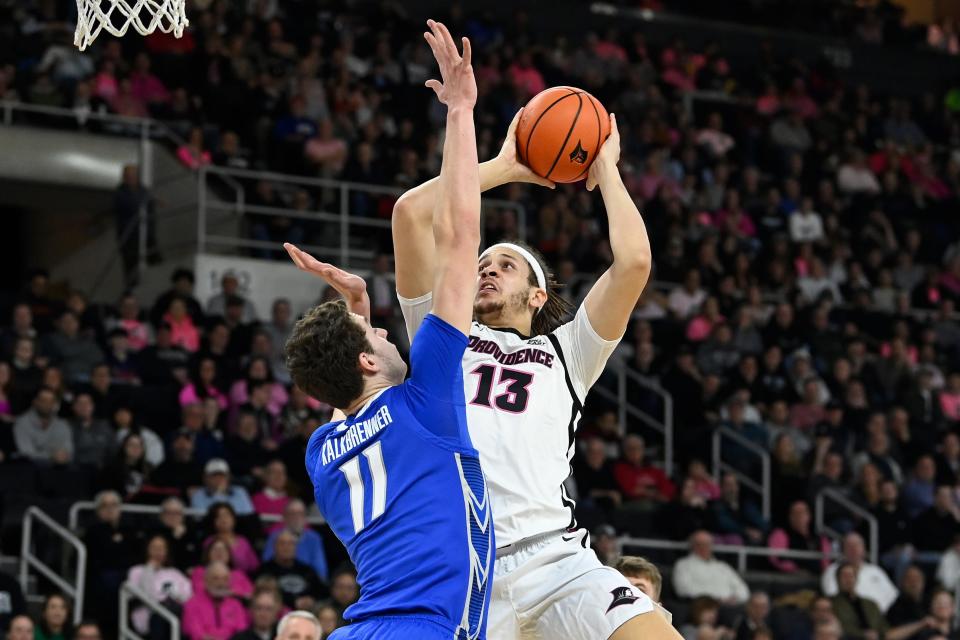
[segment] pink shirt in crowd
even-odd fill
[[[245,599],[250,597],[254,591],[254,586],[246,574],[236,569],[231,569],[229,584],[232,594],[236,597]],[[201,593],[205,589],[204,585],[205,567],[199,566],[191,569],[191,582],[194,593]]]
[[[234,535],[234,544],[230,550],[234,567],[242,572],[250,574],[254,573],[259,566],[260,562],[258,557],[250,543],[243,535]],[[212,535],[203,542],[203,548],[206,549],[215,539]]]
[[[238,599],[230,597],[215,601],[204,591],[200,591],[185,603],[183,611],[183,631],[185,636],[191,640],[206,640],[210,638],[217,640],[228,640],[234,634],[246,628],[249,625],[247,611]]]

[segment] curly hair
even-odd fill
[[[373,353],[373,349],[363,329],[354,321],[342,299],[321,304],[311,309],[297,322],[285,348],[286,363],[293,381],[308,394],[337,408],[346,408],[363,393],[364,382],[363,375],[359,365],[359,354],[364,353]]]

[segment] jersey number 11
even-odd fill
[[[385,510],[387,486],[387,476],[382,454],[381,442],[379,441],[361,452],[368,462],[372,487],[372,496],[371,523],[383,514]],[[360,467],[360,455],[340,465],[340,471],[344,473],[349,487],[351,512],[355,534],[359,534],[364,528],[365,489]]]

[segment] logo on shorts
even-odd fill
[[[633,594],[633,591],[628,587],[618,587],[611,591],[613,598],[611,605],[610,605],[605,613],[609,613],[613,609],[621,605],[627,604],[628,605],[636,602],[639,598]]]
[[[588,153],[582,146],[581,142],[578,139],[578,143],[576,147],[569,155],[570,161],[578,164],[582,164],[586,163],[588,157]]]

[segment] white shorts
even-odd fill
[[[652,600],[633,586],[617,570],[602,565],[593,550],[589,548],[587,530],[581,529],[571,532],[558,532],[518,543],[498,552],[494,573],[494,580],[487,635],[489,640],[605,640],[632,617],[654,611]]]

